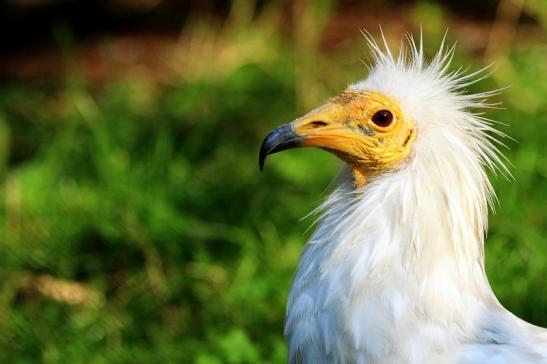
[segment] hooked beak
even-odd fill
[[[295,132],[294,123],[287,123],[289,124],[284,124],[271,131],[264,140],[261,146],[259,154],[259,167],[261,171],[263,170],[265,161],[268,155],[288,149],[301,146],[301,142],[302,138]]]
[[[354,138],[354,132],[338,120],[344,119],[342,111],[339,105],[331,103],[325,105],[290,123],[284,124],[275,129],[268,134],[261,145],[259,156],[259,167],[262,172],[267,155],[292,148],[313,146],[336,152],[346,153],[347,146],[352,143],[346,143]]]

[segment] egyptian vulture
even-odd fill
[[[468,94],[465,88],[485,76],[481,71],[469,74],[448,70],[455,49],[442,45],[430,62],[425,60],[421,38],[417,43],[410,35],[396,56],[391,53],[385,40],[379,44],[366,34],[373,55],[368,78],[352,85],[323,105],[290,123],[282,125],[268,134],[260,148],[259,163],[262,170],[267,155],[290,148],[314,146],[332,152],[345,162],[347,172],[338,186],[320,208],[321,214],[317,228],[304,249],[288,300],[285,328],[290,363],[408,363],[475,363],[479,364],[547,363],[547,331],[523,321],[506,310],[495,297],[485,274],[484,247],[488,208],[496,197],[484,169],[488,168],[508,173],[496,145],[502,133],[493,128],[492,121],[479,115],[476,110],[490,106],[485,100],[495,92]]]

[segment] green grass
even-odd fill
[[[258,172],[257,153],[262,137],[274,126],[290,120],[363,75],[356,53],[365,49],[362,43],[354,53],[322,55],[313,50],[314,62],[296,58],[292,46],[276,38],[268,59],[249,57],[211,75],[194,75],[173,80],[170,85],[144,92],[138,82],[128,79],[93,90],[75,75],[58,84],[4,85],[0,90],[0,170],[3,193],[0,218],[0,363],[187,363],[283,363],[286,355],[282,332],[286,296],[311,219],[300,220],[320,202],[338,168],[337,159],[320,151],[298,150],[270,158],[264,174]],[[514,183],[499,177],[493,180],[501,203],[492,217],[487,248],[487,274],[501,301],[516,314],[539,325],[547,325],[547,252],[545,203],[547,199],[547,96],[546,48],[539,46],[511,50],[505,61],[516,71],[511,74],[512,87],[500,96],[506,108],[487,115],[511,126],[500,128],[516,139],[505,153],[513,163]],[[43,277],[82,284],[84,302],[72,305],[37,283]],[[494,79],[478,85],[476,89],[504,86],[505,80]],[[478,63],[460,49],[457,62]],[[316,93],[307,100],[302,97],[304,82]],[[245,45],[239,32],[234,41]],[[268,32],[248,37],[269,37]],[[349,57],[356,61],[346,68]],[[305,73],[295,75],[295,68]]]

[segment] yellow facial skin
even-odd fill
[[[295,131],[301,138],[301,146],[314,146],[330,151],[337,155],[352,167],[355,178],[356,185],[363,185],[366,181],[366,177],[375,172],[386,170],[409,156],[417,133],[414,123],[403,115],[396,102],[388,96],[379,92],[357,91],[347,90],[333,98],[325,105],[292,122]],[[382,110],[388,110],[393,116],[390,125],[380,126],[373,122],[373,115]]]

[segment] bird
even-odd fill
[[[351,85],[325,103],[291,122],[277,127],[266,136],[259,150],[259,168],[263,169],[267,157],[271,154],[298,147],[316,147],[334,154],[344,162],[333,191],[317,209],[317,226],[303,250],[288,298],[284,334],[287,342],[289,363],[423,364],[428,363],[470,364],[547,363],[547,330],[525,322],[504,308],[494,294],[486,276],[484,246],[488,222],[488,211],[498,202],[486,170],[511,177],[507,159],[500,150],[506,135],[496,128],[496,122],[484,116],[485,109],[497,106],[489,100],[501,90],[470,93],[468,87],[488,77],[491,71],[488,67],[474,71],[452,67],[456,44],[448,45],[446,35],[431,58],[425,56],[423,38],[405,34],[397,51],[392,51],[383,33],[377,40],[368,32],[363,32],[371,54],[366,78]]]

